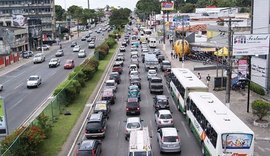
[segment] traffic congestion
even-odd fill
[[[171,67],[169,61],[162,57],[162,52],[152,42],[151,49],[146,41],[140,43],[138,39],[133,40],[133,31],[125,31],[124,37],[119,40],[119,48],[113,59],[114,59],[105,79],[103,85],[96,101],[94,101],[92,108],[92,113],[87,117],[87,121],[80,139],[76,143],[77,145],[73,151],[78,156],[83,155],[86,153],[91,153],[95,155],[120,155],[141,156],[164,155],[171,153],[170,155],[175,155],[191,153],[195,155],[200,155],[200,150],[190,132],[186,126],[184,119],[177,109],[170,96],[163,71],[168,71]],[[193,148],[184,148],[189,146]]]

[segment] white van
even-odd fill
[[[129,149],[129,151],[128,156],[140,156],[138,155],[147,156],[153,156],[151,148],[149,132],[147,127],[145,127],[141,130],[135,130],[130,132]]]
[[[156,38],[149,38],[149,47],[152,48],[156,48],[157,44],[156,41],[157,43]]]

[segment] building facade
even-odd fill
[[[38,19],[36,18],[41,19],[42,23],[42,32],[44,37],[43,40],[49,40],[54,39],[55,31],[55,4],[54,0],[0,0],[0,26],[9,26],[24,27],[28,27],[28,19],[33,19],[31,18]]]
[[[268,0],[254,0],[253,11],[253,33],[256,34],[269,34],[270,32],[270,1]],[[269,53],[268,55],[254,56],[252,57],[251,64],[252,69],[251,70],[251,80],[256,83],[262,86],[265,90],[269,92],[270,86],[270,81],[269,77],[270,71],[269,65],[270,65]],[[262,12],[263,9],[263,14]]]

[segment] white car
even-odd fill
[[[36,63],[41,63],[45,61],[45,55],[42,53],[36,53],[38,54],[34,55],[33,61],[34,65]]]
[[[73,51],[74,52],[79,52],[81,48],[79,47],[81,46],[78,45],[74,46]]]
[[[141,117],[130,117],[128,118],[127,119],[125,129],[125,139],[127,140],[129,136],[131,131],[134,130],[138,130],[142,129],[142,123],[140,122],[144,121],[139,118]]]
[[[174,125],[174,121],[171,113],[170,110],[162,109],[155,112],[155,121],[157,125],[157,127],[173,127]]]
[[[135,75],[139,76],[139,71],[133,70],[135,71],[130,71],[130,77]]]
[[[92,40],[88,45],[89,50],[91,48],[95,48],[95,44]]]
[[[78,54],[78,58],[82,58],[86,57],[86,53],[85,50],[80,50]]]
[[[56,58],[52,58],[49,63],[49,68],[60,66],[60,59]]]
[[[120,52],[125,52],[126,50],[125,46],[122,46],[119,48]]]
[[[110,88],[108,89],[113,89],[114,92],[116,92],[117,88],[117,82],[116,84],[115,80],[107,80],[105,83],[105,89]]]
[[[148,70],[147,77],[148,81],[149,80],[153,77],[156,77],[157,75],[157,74],[156,70],[150,69],[152,70]]]
[[[32,75],[28,78],[30,79],[27,79],[27,88],[35,87],[39,87],[37,86],[41,85],[41,78],[37,75]]]

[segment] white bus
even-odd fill
[[[230,110],[213,94],[208,92],[193,92],[189,93],[187,105],[187,117],[189,125],[196,139],[199,141],[203,155],[212,156],[254,156],[254,132],[244,123]]]
[[[186,106],[186,100],[190,92],[204,92],[202,91],[208,92],[208,87],[194,74],[188,69],[184,68],[172,68],[171,71],[170,78],[171,76],[170,87],[171,93],[174,100],[176,104],[178,109],[185,114]]]
[[[150,139],[149,132],[147,127],[145,127],[141,130],[135,130],[130,132],[129,149],[129,151],[128,156],[153,156],[151,148],[151,144]]]

